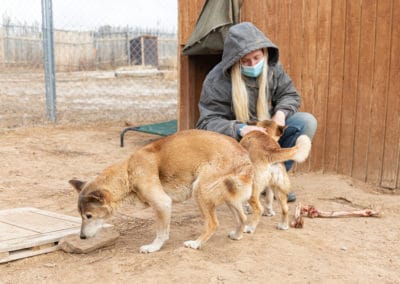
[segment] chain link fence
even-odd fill
[[[163,23],[163,16],[155,13],[155,5],[159,9],[177,14],[176,1],[155,1],[147,6],[141,1],[116,0],[112,1],[75,1],[70,1],[52,0],[54,28],[53,32],[55,73],[57,124],[124,122],[129,125],[175,119],[177,110],[177,44],[176,23],[167,25]],[[46,110],[46,94],[43,58],[43,40],[40,5],[40,0],[27,1],[23,0],[5,1],[0,10],[2,18],[0,28],[0,128],[10,128],[47,123]],[[134,16],[123,16],[131,13],[136,5],[141,15],[148,15],[156,25],[151,25]],[[15,8],[27,5],[23,10],[32,11],[20,19]],[[112,16],[116,14],[120,21],[113,25]]]

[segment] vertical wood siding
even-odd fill
[[[319,171],[347,175],[369,183],[392,189],[400,188],[400,21],[400,0],[266,0],[260,1],[244,0],[241,11],[241,21],[251,21],[263,31],[279,46],[282,64],[292,78],[302,97],[302,105],[301,110],[313,113],[319,122],[318,130],[314,139],[311,158],[297,169],[301,171]],[[183,45],[192,32],[199,13],[205,1],[189,1],[179,0],[180,44]],[[181,80],[181,85],[188,83]]]

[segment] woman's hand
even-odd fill
[[[279,110],[277,111],[276,112],[272,118],[272,120],[276,122],[277,124],[281,126],[285,126],[285,122],[286,116],[285,118],[285,113]]]

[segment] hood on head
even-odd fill
[[[279,56],[279,50],[277,46],[271,42],[272,41],[263,34],[258,28],[251,23],[247,22],[243,22],[235,25],[231,27],[228,31],[224,44],[224,48],[222,58],[222,64],[223,72],[227,75],[228,70],[245,55],[253,51],[263,48],[268,48],[268,65],[274,65],[278,62]]]

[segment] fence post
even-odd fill
[[[47,119],[55,123],[57,119],[56,106],[56,85],[55,83],[56,79],[55,74],[54,51],[53,27],[52,4],[52,0],[41,0],[42,10],[42,25],[43,47],[43,62],[45,73],[46,100],[46,107]]]
[[[5,26],[4,46],[4,60],[5,66],[8,66],[8,57],[9,47],[9,33],[10,25],[8,21]]]
[[[131,64],[131,52],[130,48],[129,33],[128,28],[127,26],[126,36],[126,40],[127,56],[127,61],[129,67]]]

